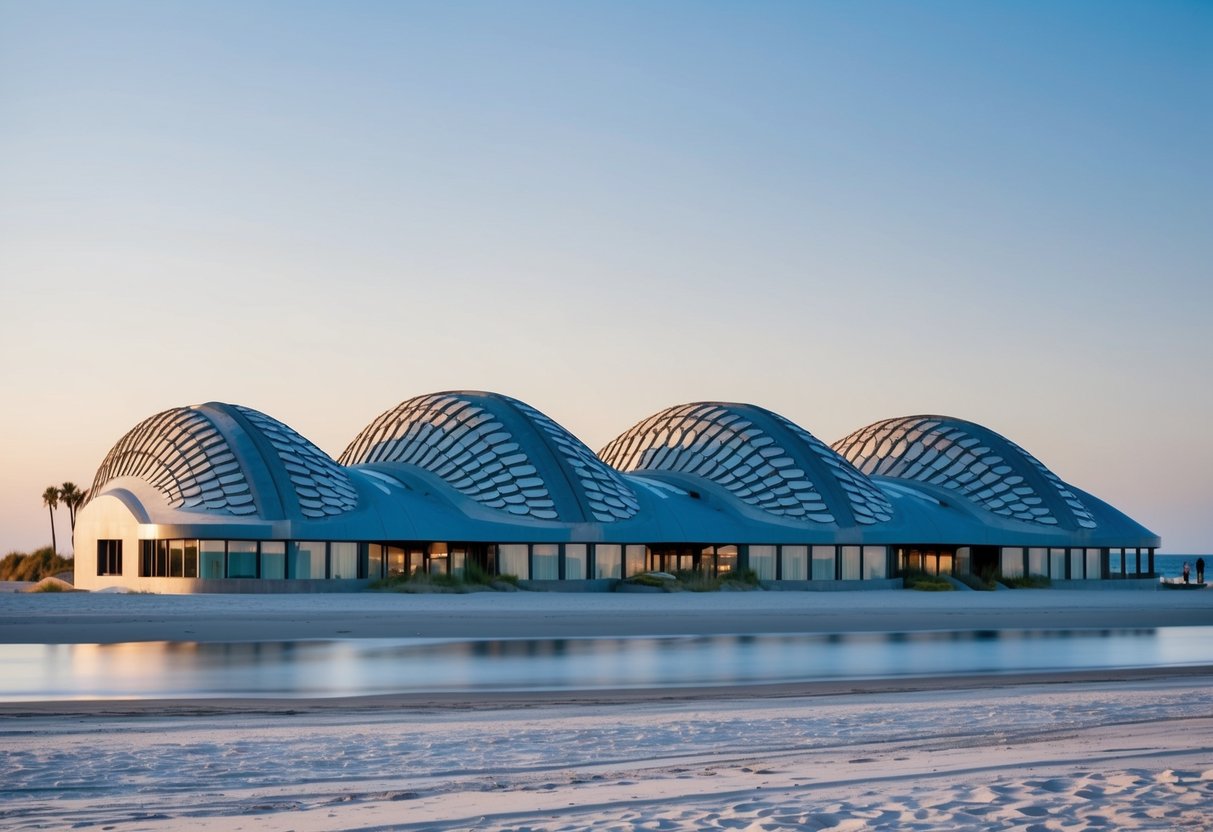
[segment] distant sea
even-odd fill
[[[1196,554],[1171,554],[1163,555],[1155,554],[1155,569],[1156,573],[1165,577],[1178,577],[1182,575],[1182,565],[1186,560],[1190,565],[1192,580],[1195,580],[1195,562],[1198,557],[1203,557],[1205,564],[1205,573],[1206,583],[1213,579],[1213,554]]]

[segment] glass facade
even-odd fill
[[[257,543],[250,541],[227,541],[227,578],[257,578]]]
[[[512,575],[521,578],[529,577],[529,548],[527,544],[500,544],[497,548],[497,556],[500,574]]]
[[[586,576],[586,570],[587,548],[586,544],[565,544],[565,580],[584,580]]]
[[[786,580],[808,580],[808,562],[809,546],[788,545],[780,547],[781,569],[781,579]]]
[[[1046,576],[1049,574],[1048,567],[1048,550],[1043,548],[1028,548],[1028,571],[1029,575],[1037,575]]]
[[[200,560],[200,578],[220,579],[225,577],[226,541],[202,540],[199,542]]]
[[[777,547],[769,545],[752,545],[748,547],[749,567],[756,575],[759,580],[774,580],[776,576],[776,557]]]
[[[533,544],[532,549],[532,568],[531,578],[537,580],[559,580],[559,544]]]
[[[812,546],[812,568],[811,579],[816,580],[832,580],[836,579],[835,546]]]
[[[887,578],[887,548],[883,546],[864,546],[863,551],[863,580],[875,580]]]
[[[620,578],[622,566],[622,546],[614,544],[595,544],[594,549],[594,578]]]
[[[288,548],[287,569],[287,577],[292,579],[311,580],[326,579],[326,543],[321,541],[296,541],[291,543]]]
[[[330,547],[330,578],[335,579],[356,579],[358,575],[358,544],[351,542],[331,542]]]
[[[861,547],[857,546],[843,546],[841,549],[841,572],[842,580],[860,580],[862,575],[861,552]]]
[[[261,554],[261,571],[260,578],[265,579],[284,579],[286,575],[286,545],[284,541],[264,541],[260,544]]]
[[[869,581],[887,579],[894,564],[889,547],[872,545],[676,545],[556,543],[469,544],[465,543],[362,543],[354,541],[271,541],[174,539],[140,541],[138,570],[141,577],[176,577],[214,579],[307,580],[378,579],[385,576],[423,573],[463,575],[471,563],[488,574],[510,574],[524,580],[622,579],[651,570],[698,570],[708,575],[724,575],[746,564],[761,581]],[[1152,567],[1152,550],[1083,548],[897,547],[895,562],[898,570],[919,569],[934,574],[968,573],[980,562],[983,570],[997,568],[1007,579],[1033,573],[1057,580],[1097,580],[1103,577],[1137,576]],[[98,570],[120,570],[120,541],[102,541],[97,545],[115,548],[115,555],[98,564]]]
[[[1024,548],[1002,548],[1000,554],[1000,571],[1003,576],[1009,578],[1016,578],[1024,576]]]
[[[1102,557],[1102,550],[1098,549],[1085,549],[1085,559],[1086,571],[1085,578],[1089,580],[1095,580],[1102,577],[1102,569],[1101,565]]]

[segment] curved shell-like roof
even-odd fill
[[[342,465],[401,463],[423,468],[477,503],[512,515],[550,521],[581,522],[588,521],[609,522],[634,517],[640,506],[633,491],[614,470],[603,464],[582,442],[541,412],[519,401],[499,394],[462,391],[426,395],[407,400],[380,415],[358,435],[339,458]]]
[[[251,408],[217,403],[203,405],[172,408],[148,418],[127,433],[108,453],[96,473],[89,495],[98,496],[109,482],[124,476],[140,479],[162,494],[169,508],[235,516],[278,515],[292,508],[308,519],[341,514],[358,506],[357,492],[346,474],[334,461],[291,428]]]
[[[673,472],[703,478],[727,490],[735,499],[776,517],[807,523],[849,525],[871,525],[891,519],[894,510],[884,495],[822,442],[784,417],[753,405],[706,402],[673,406],[644,420],[609,443],[598,455],[607,463],[624,472]]]
[[[833,444],[833,448],[865,474],[912,480],[943,488],[963,496],[994,514],[1051,527],[1093,529],[1097,527],[1096,518],[1075,492],[1032,455],[1008,439],[980,425],[949,417],[923,415],[884,420],[860,429]]]

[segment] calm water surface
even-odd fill
[[[750,684],[812,680],[1119,667],[1150,667],[1213,663],[1213,626],[1122,630],[998,631],[825,635],[790,635],[469,641],[378,639],[229,643],[149,642],[96,645],[0,645],[0,701],[95,698],[272,697],[319,697],[408,692],[449,692],[493,690],[586,690],[610,688]]]

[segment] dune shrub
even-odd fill
[[[905,589],[921,591],[954,591],[954,586],[942,577],[932,575],[920,570],[907,570],[903,576]]]
[[[0,560],[0,580],[13,581],[36,581],[59,573],[73,570],[75,561],[58,556],[50,547],[44,547],[28,554],[16,551],[11,552]]]
[[[1024,588],[1047,588],[1051,586],[1051,580],[1047,575],[1033,574],[1024,576],[1006,577],[999,575],[997,578],[998,582],[1009,588],[1015,589]]]
[[[464,593],[488,589],[507,590],[518,588],[518,577],[511,575],[491,575],[477,565],[469,563],[461,576],[442,573],[417,572],[410,574],[399,574],[376,580],[369,584],[368,589],[408,593]]]

